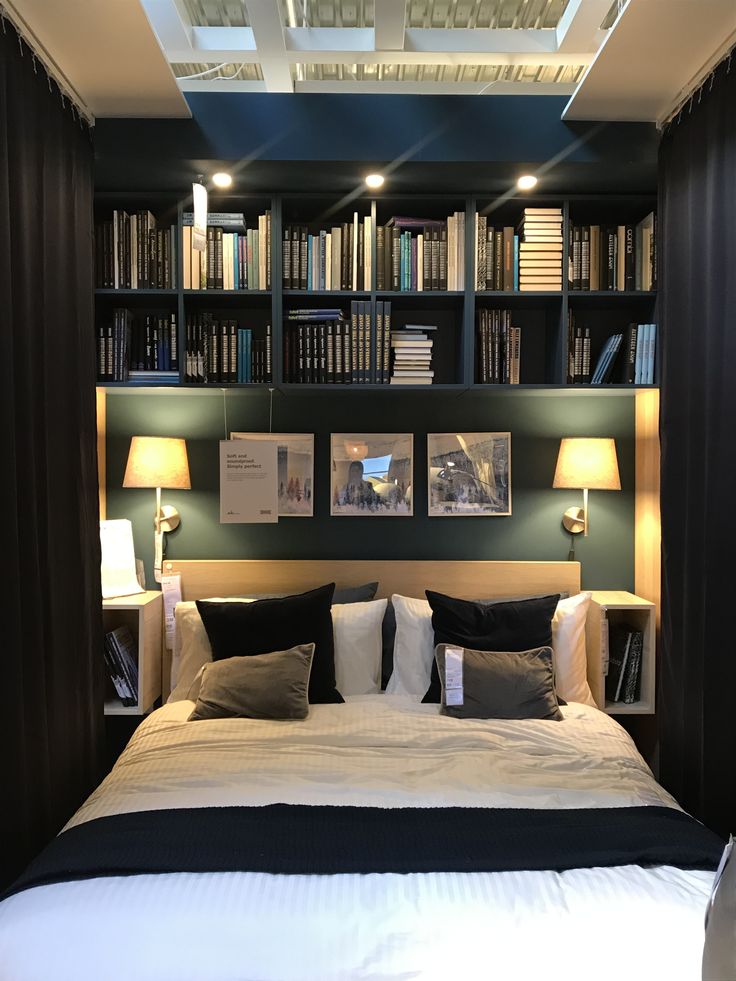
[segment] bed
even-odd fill
[[[523,979],[555,973],[568,979],[699,979],[703,940],[703,915],[714,877],[712,869],[648,863],[552,870],[292,873],[262,871],[196,871],[104,876],[39,885],[17,892],[0,904],[0,978],[14,981],[118,979],[289,979],[485,977]],[[496,814],[564,816],[619,808],[621,816],[644,809],[680,816],[678,806],[655,781],[624,729],[594,706],[571,702],[562,707],[563,721],[454,719],[440,714],[440,707],[399,695],[373,694],[348,697],[345,703],[312,705],[307,720],[296,722],[221,719],[188,723],[192,701],[167,703],[145,719],[111,773],[70,821],[70,831],[146,813],[215,814],[274,815],[274,828],[281,827],[278,807],[297,808],[299,817],[338,808],[383,814],[379,851],[392,851],[392,814],[468,814],[486,821],[491,836]],[[488,587],[505,596],[551,589],[575,592],[580,586],[576,563],[463,563],[461,572],[442,562],[391,570],[373,562],[372,572],[390,592],[399,584],[419,596],[419,582],[471,597]],[[182,570],[191,596],[225,595],[258,587],[297,589],[322,580],[325,569],[270,566],[270,578],[222,563],[227,572],[202,566]],[[280,861],[279,852],[301,855],[300,828],[276,841],[270,861]],[[333,576],[355,584],[365,578],[366,564],[334,569]],[[457,845],[450,821],[438,859]],[[319,822],[306,822],[302,832],[319,836]]]

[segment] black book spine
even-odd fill
[[[350,321],[345,321],[343,325],[342,358],[343,356],[343,384],[352,384],[352,326]]]
[[[573,249],[572,254],[573,258],[572,261],[573,273],[572,286],[573,290],[582,290],[582,228],[579,226],[574,226],[572,243]]]
[[[206,288],[211,289],[216,288],[216,251],[214,235],[214,227],[208,226],[206,232],[206,249],[207,271],[207,277]]]
[[[606,260],[606,290],[615,290],[616,270],[616,230],[609,227],[606,231],[607,237]]]
[[[291,255],[291,289],[300,289],[300,280],[301,256],[300,252],[301,230],[300,226],[294,226],[292,230]]]
[[[401,230],[393,226],[390,230],[391,234],[391,291],[401,291]]]
[[[581,254],[580,263],[581,268],[580,277],[580,290],[590,291],[590,226],[582,226],[581,231],[581,237],[580,250]]]
[[[308,258],[308,230],[306,226],[303,226],[300,231],[299,254],[299,289],[303,290],[307,290]]]
[[[624,350],[621,381],[624,383],[633,383],[635,379],[635,374],[636,352],[638,329],[637,324],[633,323],[628,325],[622,343]]]
[[[291,289],[291,228],[287,226],[283,230],[282,253],[282,289]]]
[[[625,245],[624,270],[624,290],[631,291],[635,290],[635,284],[636,261],[635,252],[635,230],[633,225],[627,224],[625,227],[624,239]]]
[[[494,280],[493,291],[499,291],[503,290],[503,229],[494,229]]]
[[[352,236],[352,226],[342,222],[341,231],[340,277],[340,289],[346,292],[349,288],[348,283],[348,268],[350,253],[350,243]]]
[[[438,274],[438,284],[437,288],[446,292],[448,280],[447,276],[448,272],[447,229],[446,223],[439,230]]]
[[[376,289],[379,291],[385,291],[386,287],[385,270],[385,230],[384,226],[377,226],[375,230],[376,238],[376,268],[375,272],[376,282]]]

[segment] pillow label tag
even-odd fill
[[[462,648],[449,647],[445,648],[445,706],[462,706],[464,702],[463,681],[463,658],[464,652]]]

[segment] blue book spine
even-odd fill
[[[646,343],[646,331],[647,325],[640,325],[637,328],[637,335],[636,346],[635,363],[634,384],[638,385],[643,384],[645,375],[644,370],[644,355]]]
[[[648,333],[646,383],[653,384],[654,380],[654,369],[656,349],[656,324],[650,324]]]
[[[250,329],[246,329],[245,334],[245,355],[246,361],[245,368],[246,382],[251,383],[252,381],[252,333]]]
[[[312,280],[313,241],[314,236],[310,235],[308,236],[307,251],[307,290],[311,292],[314,288]]]
[[[238,329],[237,336],[237,371],[236,378],[238,383],[242,383],[244,381],[243,376],[243,337],[242,330]]]
[[[513,267],[514,273],[513,277],[514,287],[513,285],[514,291],[519,291],[519,236],[514,234],[514,250]]]

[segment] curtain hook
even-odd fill
[[[17,36],[18,39],[20,54],[22,58],[23,56],[22,38],[19,32]]]
[[[37,67],[35,53],[31,51],[32,63],[34,72],[37,76]]]
[[[702,97],[703,88],[702,85],[698,91],[698,105],[700,104]]]
[[[2,26],[3,34],[6,35],[7,33],[6,26],[5,13],[4,8],[0,10],[0,19]]]
[[[732,48],[728,55],[727,66],[727,74],[730,73],[731,64],[731,60],[733,53],[734,48]]]
[[[710,79],[709,92],[713,90],[712,89],[714,83],[715,75],[715,70],[710,74]]]

